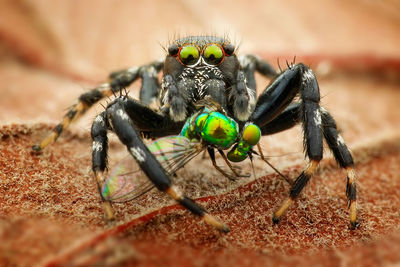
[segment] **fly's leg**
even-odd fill
[[[75,104],[72,105],[64,116],[61,122],[52,130],[50,134],[46,137],[38,144],[33,145],[32,148],[35,151],[40,151],[57,140],[57,139],[68,126],[75,120],[82,116],[89,108],[102,99],[118,93],[124,88],[128,86],[141,76],[142,80],[142,86],[140,95],[142,102],[148,105],[157,94],[159,89],[157,78],[157,73],[162,69],[163,64],[160,60],[144,66],[138,67],[134,67],[124,70],[112,73],[109,78],[109,82],[101,84],[101,85],[81,95],[78,99]]]
[[[222,169],[222,168],[217,165],[215,157],[215,153],[214,148],[210,147],[208,148],[207,149],[208,153],[210,156],[212,163],[216,170],[229,179],[233,181],[234,181],[240,176],[231,168],[233,175],[228,173]]]
[[[135,120],[128,115],[133,113],[132,110],[128,114],[127,109],[132,102],[131,99],[122,97],[114,100],[106,109],[106,116],[109,126],[116,134],[122,143],[126,146],[128,151],[137,162],[142,170],[160,191],[166,192],[171,197],[194,214],[202,218],[207,223],[211,225],[220,231],[225,232],[229,232],[229,228],[209,214],[200,206],[195,203],[179,191],[177,187],[172,185],[172,182],[161,165],[143,142],[140,131],[134,124]],[[105,161],[103,154],[102,160]]]
[[[262,135],[269,135],[284,131],[293,127],[299,123],[301,119],[299,115],[301,110],[301,103],[294,102],[287,106],[282,113],[281,113],[274,119],[270,122],[260,128]],[[259,143],[258,147],[260,154],[261,159],[265,162],[287,182],[291,185],[293,184],[293,181],[284,175],[271,164],[268,161],[264,156],[261,148]]]
[[[239,174],[241,173],[236,171],[234,166],[232,166],[232,165],[222,150],[218,149],[218,151],[223,159],[224,159],[225,162],[232,171],[237,177],[249,177],[252,175],[248,174]]]
[[[222,150],[218,150],[218,151],[224,160],[228,167],[229,167],[233,174],[227,172],[223,169],[217,165],[215,155],[214,148],[210,147],[206,149],[208,153],[209,154],[212,161],[212,163],[216,170],[229,179],[233,181],[235,181],[240,177],[250,177],[250,175],[246,174],[243,175],[243,174],[238,173],[235,169],[231,164],[225,155]]]
[[[258,142],[257,146],[260,154],[260,158],[265,162],[277,173],[290,185],[294,184],[293,183],[289,178],[284,175],[277,169],[264,157],[260,144]]]

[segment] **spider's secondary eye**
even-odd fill
[[[183,46],[180,50],[179,54],[179,58],[182,63],[186,65],[192,65],[196,63],[198,61],[199,57],[199,51],[197,48],[197,47],[190,45],[186,46]]]
[[[216,45],[210,45],[206,47],[203,53],[203,56],[206,62],[210,64],[215,65],[219,64],[223,60],[224,56],[224,52],[220,46]]]
[[[252,146],[256,145],[259,142],[261,134],[260,128],[257,125],[253,124],[248,124],[243,131],[242,139],[248,144]]]
[[[179,52],[179,48],[177,44],[171,44],[168,48],[168,52],[170,56],[176,56],[178,53]]]
[[[234,53],[235,49],[235,47],[231,44],[227,44],[225,45],[224,46],[224,50],[226,55],[230,56]]]

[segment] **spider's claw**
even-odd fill
[[[205,213],[202,217],[202,218],[207,224],[211,225],[217,229],[219,231],[225,233],[229,233],[230,231],[229,227],[225,224],[219,221],[214,217],[207,213]]]
[[[350,223],[350,229],[353,230],[358,229],[360,226],[359,222],[357,220],[355,221]]]
[[[272,219],[273,224],[276,225],[280,222],[280,218],[279,218],[274,215]]]
[[[219,166],[215,166],[216,169],[223,175],[232,181],[236,181],[240,178],[247,178],[251,176],[252,175],[248,173],[242,174],[240,172],[240,168],[235,166],[232,166],[232,172],[227,171],[226,169]]]
[[[37,144],[36,144],[32,146],[32,150],[36,152],[41,152],[42,150],[41,146]]]
[[[283,215],[285,214],[287,210],[291,205],[293,202],[293,198],[289,197],[284,201],[279,209],[274,213],[272,218],[273,224],[278,224]]]

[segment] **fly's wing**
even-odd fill
[[[114,202],[124,202],[132,200],[146,193],[155,187],[154,185],[140,169],[135,160],[130,156],[119,162],[117,166],[112,171],[104,183],[102,189],[102,196],[107,200]],[[149,150],[153,153],[162,166],[169,175],[173,174],[199,153],[203,150],[201,143],[192,141],[182,136],[168,136],[159,139],[147,146]]]
[[[203,150],[203,147],[200,142],[191,140],[183,136],[168,136],[159,139],[154,142],[148,146],[149,150],[155,155],[157,160],[161,163],[162,166],[169,175],[173,174]]]
[[[104,183],[102,187],[102,191],[101,193],[104,199],[114,202],[125,202],[136,198],[146,193],[155,187],[154,185],[140,169],[140,168],[134,159],[129,155],[119,162],[116,167],[112,170],[110,174]]]

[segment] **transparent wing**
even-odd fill
[[[166,136],[168,137],[161,138],[157,140],[148,146],[149,150],[155,155],[157,160],[158,160],[169,175],[173,174],[182,167],[193,158],[197,155],[204,149],[200,142],[194,141],[182,136]]]
[[[117,165],[111,172],[109,176],[104,183],[102,189],[102,196],[107,200],[114,202],[125,202],[136,198],[146,193],[155,187],[153,184],[140,169],[135,160],[129,155],[129,156],[120,161]],[[149,150],[153,153],[162,166],[169,175],[173,174],[203,150],[201,143],[192,141],[182,136],[168,136],[159,139],[147,146]]]
[[[112,171],[104,183],[102,189],[102,196],[107,200],[114,202],[125,202],[136,198],[146,193],[155,187],[153,184],[140,169],[137,163],[132,159],[131,154],[119,162],[117,165]]]

